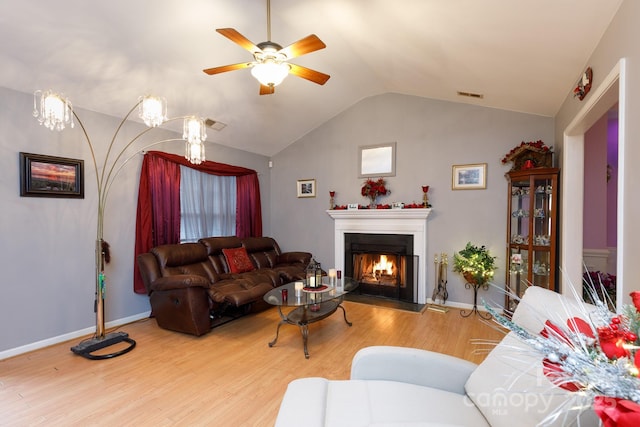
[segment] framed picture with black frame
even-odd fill
[[[84,160],[20,152],[20,197],[84,198]]]

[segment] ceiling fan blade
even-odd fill
[[[278,52],[285,54],[288,59],[294,58],[315,51],[325,48],[326,46],[314,33],[304,38],[295,42],[288,46],[283,48]]]
[[[235,43],[239,45],[248,51],[252,53],[261,52],[261,49],[248,39],[233,28],[223,28],[219,29],[216,29],[217,32],[226,37]]]
[[[275,88],[274,86],[260,85],[260,95],[267,95],[272,94],[275,92]]]
[[[290,73],[318,84],[323,86],[330,77],[329,75],[298,65],[289,63],[290,67]]]
[[[216,67],[203,70],[206,74],[212,75],[221,73],[240,69],[249,68],[254,63],[250,62],[243,62],[245,63],[240,63],[223,66]]]

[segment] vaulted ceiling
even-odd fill
[[[122,118],[143,93],[167,97],[170,117],[195,114],[227,124],[223,131],[209,130],[209,141],[268,156],[273,155],[363,98],[383,93],[392,92],[549,116],[554,116],[584,70],[588,58],[623,0],[271,0],[272,41],[284,46],[315,33],[328,47],[298,58],[291,62],[329,74],[332,78],[323,86],[289,75],[273,95],[259,96],[259,86],[248,68],[208,77],[202,69],[252,60],[251,54],[216,32],[216,28],[232,27],[256,44],[267,40],[266,0],[113,0],[101,2],[82,0],[8,0],[0,3],[0,86],[30,93],[37,89],[51,89],[65,94],[76,106]],[[483,99],[458,96],[459,91],[484,95]]]

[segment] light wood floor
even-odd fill
[[[200,338],[159,329],[152,318],[119,328],[137,341],[137,347],[128,354],[108,360],[92,361],[73,354],[70,349],[77,341],[57,345],[0,362],[0,425],[26,425],[67,426],[81,425],[138,426],[212,425],[221,426],[273,426],[281,399],[288,383],[297,377],[318,376],[333,379],[348,379],[351,359],[358,349],[372,345],[392,345],[416,347],[450,354],[478,363],[484,359],[487,347],[472,343],[473,339],[497,341],[504,335],[473,316],[464,320],[454,308],[445,314],[429,311],[418,314],[345,301],[348,316],[354,327],[347,327],[340,311],[329,318],[310,326],[309,350],[312,357],[304,359],[300,332],[296,326],[282,326],[278,343],[271,349],[267,343],[273,339],[279,317],[275,308],[239,319],[219,327]],[[116,351],[113,345],[108,352]]]

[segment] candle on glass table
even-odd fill
[[[335,267],[331,269],[330,268],[328,273],[329,279],[329,281],[331,286],[335,286],[336,284],[336,276],[337,276]]]
[[[315,278],[316,277],[312,276],[308,278],[308,287],[314,288],[315,286]]]
[[[302,294],[303,286],[303,282],[298,282],[300,281],[296,282],[295,281],[294,287],[296,296],[300,296]]]
[[[336,282],[336,287],[339,292],[341,292],[344,290],[344,286],[341,279],[342,279],[342,272],[341,270],[337,270],[336,273],[337,277]]]

